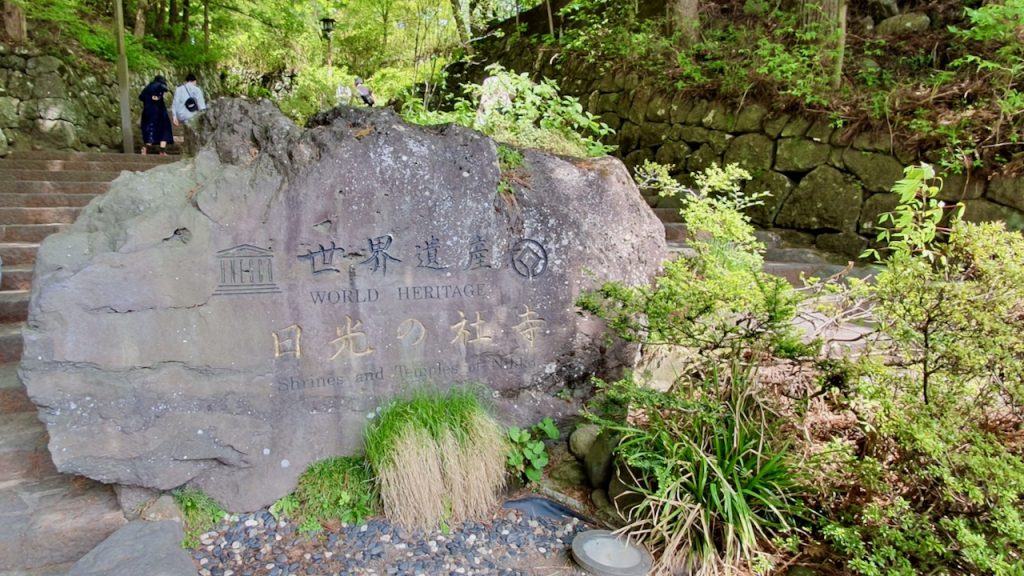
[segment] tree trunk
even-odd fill
[[[165,18],[165,0],[157,0],[154,19],[153,33],[156,37],[160,38],[164,36]]]
[[[203,14],[204,18],[203,23],[204,45],[204,52],[209,52],[210,44],[210,31],[209,8],[209,0],[204,0],[203,5]]]
[[[469,43],[470,38],[469,29],[469,23],[465,20],[462,8],[462,4],[461,0],[450,0],[453,16],[455,20],[458,31],[460,42],[466,47]]]
[[[168,9],[167,22],[169,30],[168,35],[173,34],[173,29],[176,25],[178,21],[178,15],[177,4],[176,0],[168,0]]]
[[[669,11],[669,19],[672,24],[674,31],[680,33],[683,43],[687,46],[693,45],[699,40],[700,26],[699,14],[700,6],[700,0],[673,0],[667,7]]]
[[[25,15],[23,10],[20,6],[8,1],[2,1],[4,30],[14,43],[21,43],[27,41],[27,24]]]
[[[133,35],[135,38],[140,40],[144,38],[146,25],[146,10],[148,6],[148,0],[138,0],[137,2]]]
[[[181,30],[178,42],[180,44],[187,44],[190,38],[189,31],[190,9],[190,0],[182,0],[182,23]]]
[[[806,0],[801,6],[801,18],[802,24],[805,28],[816,27],[826,35],[822,36],[821,48],[823,59],[831,63],[830,83],[833,89],[837,89],[841,86],[846,37],[846,30],[847,0]]]
[[[556,38],[554,23],[553,18],[553,14],[550,0],[545,0],[547,10],[547,14],[549,25],[549,29],[552,39]]]

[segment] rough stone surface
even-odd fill
[[[584,459],[584,464],[591,487],[597,488],[606,487],[610,478],[614,449],[618,444],[619,438],[612,431],[602,430],[589,449]]]
[[[1017,212],[1005,206],[981,199],[977,200],[970,200],[965,202],[965,208],[963,216],[964,220],[971,222],[986,222],[1001,221],[1005,223],[1007,228],[1013,230],[1024,230],[1024,218]]]
[[[874,237],[879,230],[879,217],[884,213],[893,211],[899,203],[899,196],[892,193],[879,193],[871,196],[865,201],[862,210],[859,223],[858,230],[861,234]]]
[[[146,506],[141,515],[141,519],[151,522],[170,521],[183,522],[183,517],[182,512],[172,496],[169,494],[163,494],[153,502]]]
[[[851,259],[857,259],[867,246],[867,239],[853,232],[840,232],[838,233],[824,233],[817,236],[815,243],[816,247],[822,250],[845,256]]]
[[[767,191],[770,195],[762,199],[762,203],[748,208],[747,213],[755,224],[768,227],[772,226],[780,208],[785,202],[794,187],[793,181],[786,176],[777,172],[769,171],[756,176],[751,180],[745,183],[744,188],[745,193],[753,194]]]
[[[569,438],[569,448],[571,453],[579,459],[583,459],[589,451],[594,442],[601,431],[601,427],[595,424],[588,423],[580,426],[573,431]]]
[[[146,508],[152,503],[160,497],[160,493],[155,490],[135,486],[121,485],[115,485],[115,491],[118,502],[126,518],[130,521],[138,519]]]
[[[862,193],[858,185],[852,182],[839,171],[829,166],[820,166],[803,178],[784,203],[775,221],[778,226],[809,230],[817,230],[854,231],[859,217],[862,200]]]
[[[992,179],[989,186],[989,199],[995,202],[1012,207],[1018,210],[1024,211],[1024,179],[1019,176],[1013,177],[999,175]]]
[[[690,148],[684,143],[680,142],[669,142],[659,147],[655,157],[655,161],[662,164],[677,166],[685,165],[686,159],[691,152]]]
[[[574,458],[562,461],[552,466],[548,473],[550,479],[563,489],[587,485],[587,476],[583,464]]]
[[[931,22],[929,17],[925,14],[921,13],[908,13],[906,14],[900,14],[886,19],[879,23],[875,30],[877,36],[888,36],[902,34],[911,34],[926,31],[929,27]]]
[[[760,174],[771,169],[773,160],[774,144],[769,138],[762,134],[754,133],[750,134],[744,134],[732,140],[725,152],[723,160],[725,164],[737,163],[741,167],[745,169],[752,174]]]
[[[938,197],[941,200],[955,202],[963,200],[974,200],[982,197],[985,190],[985,181],[979,176],[975,174],[964,174],[948,174],[944,176],[941,190]]]
[[[762,124],[768,112],[765,107],[757,103],[745,105],[738,113],[733,130],[737,132],[756,132],[761,130]]]
[[[687,160],[687,168],[690,173],[699,172],[704,170],[709,167],[714,163],[721,164],[722,156],[709,144],[705,144],[700,146],[697,151],[690,155]]]
[[[616,374],[632,362],[632,348],[622,343],[606,349],[602,324],[575,312],[576,296],[609,278],[636,285],[648,282],[666,255],[663,227],[645,203],[620,162],[610,158],[573,162],[527,150],[515,194],[500,193],[495,143],[477,133],[455,127],[428,129],[406,125],[389,110],[337,109],[314,128],[300,131],[266,101],[219,100],[196,126],[195,158],[115,180],[109,193],[93,201],[70,229],[47,239],[39,250],[20,374],[48,429],[56,467],[102,481],[164,490],[186,484],[202,489],[233,511],[259,509],[292,490],[299,475],[314,460],[359,450],[364,426],[383,402],[415,386],[480,382],[491,388],[500,418],[525,425],[548,415],[563,419],[575,414],[592,374]]]
[[[784,138],[778,141],[778,146],[774,169],[781,172],[807,172],[827,162],[832,148],[828,145],[803,138]]]
[[[843,154],[843,162],[846,168],[852,172],[863,182],[865,190],[872,192],[886,192],[890,190],[896,181],[903,176],[903,166],[894,157],[884,154],[859,151],[850,149]]]
[[[74,564],[67,576],[195,576],[196,568],[189,553],[180,547],[184,533],[180,523],[172,521],[153,522],[133,521],[124,526]]]

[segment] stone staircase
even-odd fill
[[[174,156],[65,152],[15,152],[0,160],[0,256],[3,260],[0,288],[0,576],[57,576],[65,574],[72,564],[126,521],[112,489],[85,478],[58,474],[49,456],[46,431],[15,372],[22,352],[21,326],[26,319],[36,252],[42,239],[72,223],[80,211],[93,197],[104,192],[122,170],[141,171],[178,159]]]
[[[759,230],[755,234],[765,247],[764,258],[764,271],[783,278],[795,286],[799,287],[803,286],[802,277],[828,278],[840,273],[846,273],[862,279],[873,271],[860,263],[851,270],[846,271],[850,258],[840,255],[826,253],[820,250],[809,248],[799,242],[787,242],[784,236],[797,235],[792,231]],[[687,235],[686,226],[682,221],[678,200],[661,198],[654,194],[644,194],[645,200],[665,226],[667,243],[671,254],[685,254],[687,250],[686,239]]]

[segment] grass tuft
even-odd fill
[[[225,512],[216,501],[201,491],[194,489],[182,489],[172,492],[173,497],[181,511],[184,518],[185,536],[181,546],[186,549],[199,547],[199,536],[213,528],[224,516]]]
[[[459,522],[484,516],[497,505],[499,495],[505,484],[505,457],[507,446],[502,426],[486,413],[473,389],[460,388],[444,392],[423,389],[416,391],[406,399],[395,401],[384,410],[366,434],[366,457],[376,474],[381,503],[385,516],[407,527],[428,530],[450,522]]]

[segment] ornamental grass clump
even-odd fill
[[[366,456],[376,476],[382,509],[386,517],[409,528],[430,529],[485,516],[493,510],[505,485],[505,458],[508,448],[503,427],[484,410],[474,390],[461,388],[448,391],[417,390],[409,398],[395,401],[383,410],[366,434]]]

